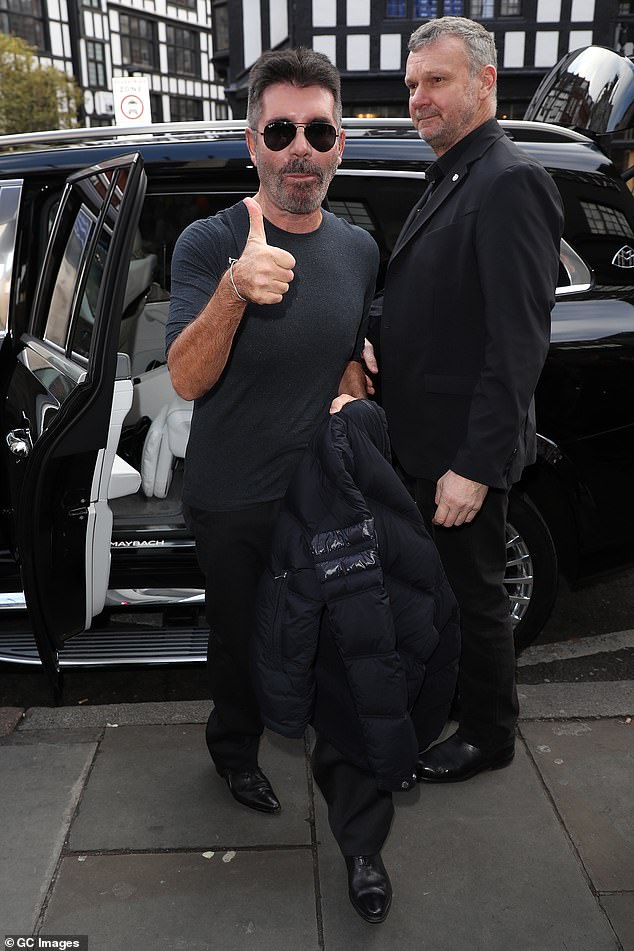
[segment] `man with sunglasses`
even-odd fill
[[[172,295],[166,336],[169,369],[176,392],[195,403],[185,465],[184,515],[196,538],[198,558],[206,580],[206,609],[210,630],[208,666],[214,705],[205,734],[214,764],[237,802],[261,812],[276,813],[281,807],[257,760],[262,724],[250,677],[249,660],[257,588],[268,560],[271,537],[281,501],[301,454],[338,393],[366,396],[365,376],[359,361],[378,267],[378,250],[371,236],[322,209],[322,201],[341,160],[345,136],[341,128],[340,76],[325,55],[306,49],[267,52],[251,67],[246,142],[261,183],[257,195],[187,227],[178,240],[172,260]]]

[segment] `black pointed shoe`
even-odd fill
[[[271,814],[279,812],[281,808],[280,803],[269,781],[262,771],[257,767],[247,770],[236,770],[224,769],[217,767],[218,774],[225,779],[230,792],[236,801],[249,808],[262,812]]]
[[[514,742],[492,751],[483,750],[464,741],[455,733],[443,742],[429,749],[419,756],[416,767],[417,777],[420,782],[455,782],[467,780],[483,771],[504,768],[512,762],[514,755]]]
[[[349,897],[352,905],[361,917],[371,923],[378,923],[385,920],[390,909],[392,898],[392,887],[380,854],[373,855],[349,856],[344,856],[348,872]]]

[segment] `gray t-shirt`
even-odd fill
[[[195,403],[186,459],[183,500],[191,506],[212,511],[238,509],[283,497],[300,455],[337,394],[338,383],[348,360],[359,357],[378,268],[378,249],[370,234],[325,211],[319,229],[305,234],[288,233],[264,221],[268,244],[288,250],[295,258],[294,280],[280,305],[247,305],[224,372],[215,386]],[[210,218],[192,223],[179,237],[172,260],[172,291],[166,341],[168,348],[184,327],[203,310],[232,258],[241,256],[249,233],[247,206],[240,202]]]

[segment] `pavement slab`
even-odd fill
[[[199,853],[72,856],[63,860],[43,924],[42,934],[88,934],[90,951],[111,951],[132,948],[152,951],[319,951],[311,849],[217,852],[208,859]]]
[[[601,896],[601,903],[622,945],[622,951],[634,951],[634,892],[619,894]]]
[[[0,809],[2,816],[0,828],[0,922],[4,929],[3,933],[32,933],[57,864],[71,820],[96,748],[96,744],[67,742],[58,736],[56,743],[14,744],[12,736],[0,743]]]
[[[565,826],[597,891],[634,891],[634,726],[618,719],[596,721],[585,720],[556,723],[533,722],[522,726],[522,732]]]
[[[394,888],[394,902],[388,920],[379,927],[364,923],[348,903],[345,866],[329,831],[323,802],[316,803],[325,950],[332,951],[365,951],[391,949],[402,951],[556,951],[617,951],[618,943],[589,886],[570,842],[556,816],[526,751],[520,743],[513,766],[501,771],[484,773],[467,783],[448,785],[420,785],[410,792],[395,795],[397,815],[383,854]]]
[[[291,741],[265,734],[261,746],[260,763],[282,800],[282,813],[268,816],[242,807],[232,799],[223,780],[217,774],[206,750],[203,725],[129,726],[106,729],[71,832],[69,843],[72,851],[129,851],[164,849],[311,845],[309,796],[303,740]]]
[[[634,693],[631,680],[603,683],[562,683],[518,684],[518,695],[520,703],[520,720],[565,719],[580,717],[625,717],[634,715]]]

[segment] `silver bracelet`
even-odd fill
[[[234,291],[237,297],[243,302],[248,303],[248,300],[241,295],[236,286],[233,275],[233,267],[235,263],[239,260],[234,258],[229,257],[229,270],[230,280]]]

